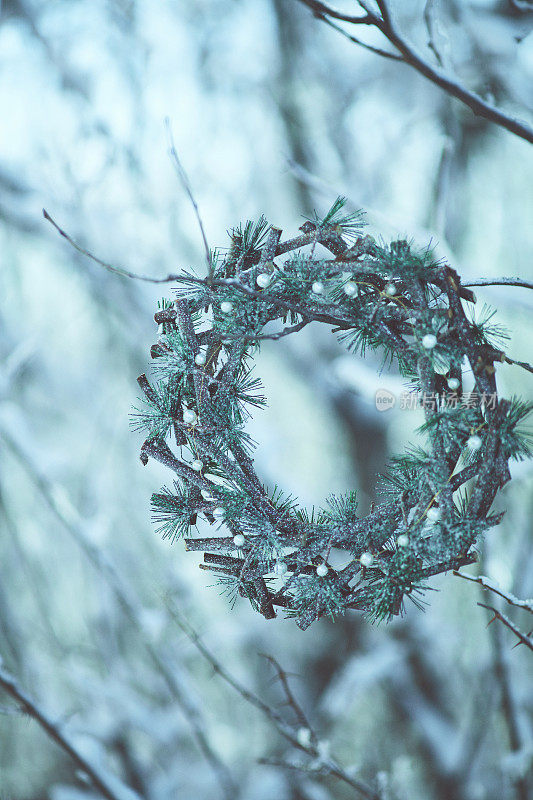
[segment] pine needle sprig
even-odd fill
[[[342,236],[348,241],[352,241],[362,234],[366,225],[364,210],[360,209],[353,211],[346,211],[346,206],[348,202],[347,198],[339,195],[323,218],[319,217],[316,212],[312,221],[320,228],[332,228],[334,232]]]

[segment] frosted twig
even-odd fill
[[[117,777],[113,778],[114,789],[107,778],[80,753],[70,739],[61,729],[40,707],[33,699],[20,688],[15,678],[0,667],[0,687],[15,700],[19,703],[22,710],[35,720],[51,739],[70,756],[78,768],[86,775],[95,789],[108,800],[120,800],[124,796],[122,791],[116,790],[120,785]],[[132,798],[137,796],[130,787],[122,787]]]
[[[494,626],[491,630],[491,640],[493,652],[493,670],[500,689],[500,698],[504,720],[507,727],[510,749],[514,753],[520,752],[524,745],[519,718],[519,710],[515,699],[509,671],[507,655],[504,651],[500,627]],[[529,780],[526,775],[522,775],[518,773],[510,776],[515,788],[517,800],[529,800],[530,796],[528,789]],[[493,612],[497,610],[488,606]]]
[[[508,363],[512,365],[516,365],[521,367],[527,371],[531,373],[533,373],[533,367],[528,363],[514,360],[505,355],[504,358],[505,363]]]
[[[400,60],[409,65],[448,94],[458,99],[476,114],[506,129],[528,142],[533,143],[533,128],[525,121],[515,118],[487,102],[479,95],[469,90],[453,76],[439,66],[433,66],[405,39],[393,22],[386,1],[380,0],[377,4],[381,13],[377,15],[364,0],[357,0],[359,5],[366,13],[363,23],[372,25],[383,34],[401,55]],[[339,30],[350,39],[349,34],[330,21],[333,18],[351,24],[360,24],[362,20],[335,11],[328,6],[315,0],[298,0],[313,11],[314,16]],[[354,43],[370,48],[352,36]],[[390,58],[391,54],[381,51],[380,55]]]
[[[122,277],[158,284],[177,280],[179,276],[170,274],[167,277],[157,278],[135,273],[120,267],[115,266],[108,262],[104,261],[93,254],[74,241],[55,221],[43,207],[43,215],[46,220],[52,224],[52,225],[62,237],[66,239],[73,248],[107,270]]]
[[[461,285],[469,287],[474,286],[490,286],[507,285],[526,288],[533,289],[533,282],[527,281],[521,278],[515,277],[500,277],[496,278],[481,278],[474,280],[470,280]]]
[[[427,0],[424,9],[424,19],[428,34],[428,46],[433,52],[440,67],[444,66],[443,60],[435,41],[435,17],[434,0]]]
[[[533,614],[533,599],[522,600],[516,597],[511,593],[507,592],[497,585],[486,576],[474,576],[466,574],[458,570],[454,570],[453,574],[471,582],[477,583],[484,588],[493,592],[506,600],[507,603],[518,608],[522,608]]]
[[[236,793],[235,785],[228,769],[211,747],[200,712],[194,703],[187,688],[180,681],[175,665],[164,658],[152,643],[141,621],[142,612],[136,600],[136,592],[131,592],[111,563],[86,535],[80,523],[76,518],[69,518],[77,513],[73,507],[66,513],[62,508],[52,485],[44,475],[40,474],[30,459],[21,448],[4,430],[0,428],[0,436],[11,451],[22,465],[48,506],[89,560],[93,566],[102,576],[111,589],[122,611],[139,635],[156,670],[160,673],[166,684],[169,691],[180,707],[191,728],[193,736],[200,751],[210,766],[223,791],[226,800],[234,800]]]
[[[524,644],[533,651],[533,639],[530,634],[523,634],[513,622],[501,612],[497,609],[490,605],[478,602],[477,605],[492,611],[494,616],[489,624],[495,619],[499,620],[515,634],[519,638],[520,642]]]
[[[311,743],[307,745],[298,740],[298,731],[292,726],[288,724],[278,712],[266,703],[257,695],[240,683],[211,652],[204,644],[196,632],[172,602],[167,597],[166,606],[176,623],[202,656],[211,666],[216,673],[247,702],[256,708],[271,721],[281,735],[294,746],[315,759],[321,757],[318,749]],[[381,795],[368,785],[352,777],[333,759],[328,758],[327,767],[328,774],[335,776],[358,791],[367,800],[382,800]]]
[[[194,211],[200,231],[204,247],[206,262],[208,270],[208,278],[211,279],[213,275],[213,265],[210,251],[202,219],[199,208],[193,193],[191,185],[186,172],[180,160],[175,147],[170,121],[167,117],[165,120],[169,142],[169,153],[175,165],[176,171],[184,189],[188,196]]]
[[[261,654],[273,666],[276,671],[276,677],[280,682],[287,699],[287,703],[293,710],[300,726],[309,730],[311,734],[311,739],[316,745],[316,736],[313,731],[302,708],[294,696],[288,681],[288,673],[284,670],[276,659],[271,654]]]

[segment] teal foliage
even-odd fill
[[[151,498],[153,515],[153,520],[156,524],[156,531],[162,534],[163,538],[169,538],[173,541],[185,535],[189,532],[191,521],[196,512],[196,500],[187,489],[182,489],[178,483],[174,481],[174,493],[164,486],[159,493],[154,493]]]

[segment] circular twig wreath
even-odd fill
[[[453,269],[403,240],[387,245],[363,234],[362,214],[347,214],[341,197],[324,218],[305,222],[296,238],[281,242],[281,231],[261,219],[231,230],[228,251],[209,253],[208,277],[182,274],[175,302],[163,301],[155,317],[161,333],[152,350],[157,380],[139,376],[146,406],[134,415],[137,425],[149,431],[140,453],[144,464],[150,456],[173,470],[176,480],[152,496],[152,505],[159,532],[172,539],[184,535],[188,550],[204,551],[203,568],[213,571],[231,597],[244,596],[268,619],[281,607],[303,629],[326,613],[332,617],[349,609],[360,609],[374,619],[388,619],[402,611],[405,596],[417,602],[432,576],[476,561],[474,546],[482,533],[499,522],[503,514],[489,514],[496,493],[510,478],[508,460],[527,455],[527,439],[516,427],[529,410],[523,402],[498,398],[494,363],[506,358],[491,342],[499,326],[469,320],[463,306],[476,300]],[[248,407],[263,405],[259,381],[251,375],[249,360],[262,341],[294,334],[313,321],[328,324],[350,350],[377,349],[416,385],[425,416],[426,449],[415,449],[393,460],[383,482],[386,500],[365,517],[358,517],[355,492],[329,497],[326,507],[310,516],[285,497],[264,487],[253,468],[252,445],[244,427]],[[215,534],[207,539],[189,536],[199,514],[212,524]],[[476,382],[473,391],[463,392],[462,374],[465,357]],[[331,566],[331,550],[346,554],[342,568]],[[266,325],[278,322],[278,330],[265,332]],[[166,441],[172,439],[181,456],[172,451]]]

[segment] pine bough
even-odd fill
[[[162,301],[155,316],[161,335],[151,351],[156,379],[138,378],[146,404],[134,414],[135,425],[148,433],[140,453],[143,464],[152,456],[175,473],[173,485],[152,496],[154,519],[164,537],[185,537],[187,550],[204,551],[203,568],[211,570],[233,600],[240,594],[269,620],[280,607],[304,629],[325,614],[335,617],[349,609],[359,609],[376,621],[402,613],[406,596],[418,603],[430,577],[476,561],[475,544],[486,530],[499,523],[503,515],[489,512],[497,491],[510,479],[508,459],[529,456],[528,434],[519,428],[530,407],[517,399],[498,398],[494,365],[506,355],[494,345],[502,330],[487,317],[478,323],[463,307],[476,299],[452,268],[403,240],[385,244],[363,234],[363,215],[346,213],[344,198],[339,198],[325,217],[307,221],[296,238],[281,242],[281,231],[261,219],[231,230],[229,249],[210,253],[207,279],[186,272],[179,278],[176,301]],[[277,490],[269,491],[258,478],[252,460],[252,443],[244,427],[249,407],[264,405],[260,381],[253,376],[250,361],[262,340],[293,334],[313,321],[329,324],[348,349],[363,354],[368,347],[381,351],[386,365],[396,361],[400,372],[416,386],[423,400],[427,449],[416,448],[393,460],[383,481],[384,502],[363,518],[358,516],[355,492],[329,497],[326,507],[310,514]],[[475,402],[464,400],[462,376],[465,357],[475,380]],[[199,514],[210,522],[216,535],[204,539],[190,536]],[[333,567],[329,561],[333,550],[344,555],[343,567]],[[174,453],[167,442],[174,439]]]

